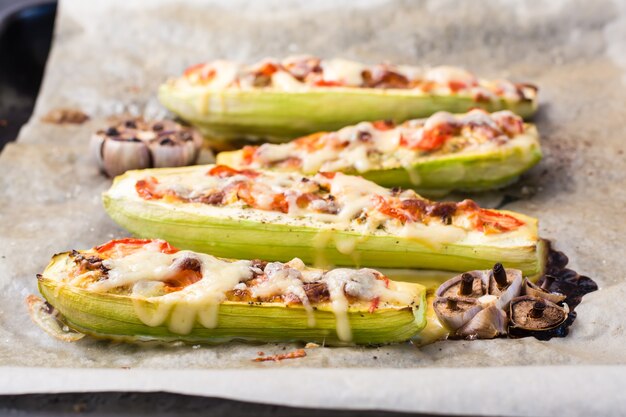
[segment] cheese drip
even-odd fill
[[[329,302],[336,319],[336,331],[339,339],[348,342],[352,340],[352,333],[348,317],[350,303],[347,296],[357,299],[362,309],[362,302],[387,302],[399,305],[412,305],[416,294],[387,288],[389,281],[378,279],[383,275],[372,269],[357,270],[344,268],[325,271],[307,268],[298,257],[287,263],[275,262],[268,263],[262,271],[250,261],[225,261],[209,255],[186,251],[180,251],[172,254],[160,253],[157,244],[151,243],[132,253],[125,255],[117,252],[103,262],[108,269],[108,277],[89,284],[88,289],[95,292],[107,292],[121,287],[131,288],[134,309],[137,316],[144,324],[153,327],[165,325],[171,332],[184,335],[189,334],[197,323],[206,328],[217,328],[219,307],[227,298],[226,293],[233,290],[247,290],[253,299],[270,299],[274,296],[283,296],[283,303],[300,302],[307,315],[307,327],[316,327],[314,311],[304,286],[310,283],[325,284],[330,298]],[[200,274],[200,279],[174,292],[167,292],[166,281],[175,279],[183,271],[192,271]],[[323,306],[327,302],[319,302],[318,307]]]
[[[374,270],[365,268],[358,270],[343,268],[339,268],[327,272],[321,280],[327,284],[329,290],[331,301],[331,306],[336,318],[336,330],[338,338],[343,341],[350,341],[352,338],[352,334],[348,316],[349,304],[346,294],[357,298],[363,300],[371,301],[377,299],[382,302],[396,302],[410,305],[413,300],[413,295],[406,293],[392,290],[387,288],[384,281],[377,279],[379,273]]]
[[[251,293],[253,297],[267,297],[278,294],[293,294],[300,300],[307,314],[308,326],[315,327],[315,320],[312,307],[307,296],[303,286],[303,276],[301,271],[289,265],[278,262],[273,262],[267,264],[264,270],[267,279],[263,281],[259,284],[251,288]],[[290,264],[304,267],[301,260],[297,259],[290,262]]]

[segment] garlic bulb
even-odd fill
[[[171,120],[153,121],[146,121],[141,118],[135,118],[126,120],[108,128],[97,132],[91,138],[91,152],[106,175],[112,177],[119,175],[128,170],[136,169],[184,166],[194,164],[197,158],[202,144],[202,136],[191,128],[185,127]]]
[[[506,269],[498,262],[492,270],[480,270],[470,271],[454,277],[443,283],[435,292],[436,298],[433,304],[434,311],[442,324],[451,331],[451,336],[473,339],[493,338],[507,333],[508,321],[507,311],[512,299],[521,295],[523,279],[521,271],[513,269]]]

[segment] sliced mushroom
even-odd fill
[[[536,332],[547,331],[556,328],[565,322],[569,311],[567,307],[561,307],[551,301],[541,298],[527,295],[515,298],[511,301],[510,310],[511,327]]]
[[[453,332],[464,325],[474,317],[479,312],[484,308],[476,299],[463,297],[437,297],[433,303],[433,307],[436,314],[441,323],[447,328]]]
[[[193,164],[197,159],[203,140],[199,133],[170,120],[147,122],[140,118],[133,118],[116,124],[104,130],[100,130],[92,136],[90,147],[93,154],[106,175],[113,177],[131,169],[141,169],[155,167],[168,167],[183,166]]]
[[[490,305],[479,312],[468,322],[456,332],[456,336],[472,339],[491,339],[507,333],[507,329],[508,319],[505,311],[495,305]]]
[[[485,294],[485,287],[483,279],[484,271],[470,271],[452,278],[442,284],[436,291],[436,296],[441,297],[462,297],[479,298]]]
[[[552,302],[556,304],[563,302],[566,298],[566,296],[560,293],[547,291],[543,286],[539,286],[526,279],[524,285],[524,294],[531,296],[545,299]],[[546,276],[546,281],[543,282],[549,282],[548,276]],[[546,288],[550,288],[547,284]]]

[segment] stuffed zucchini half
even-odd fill
[[[306,263],[318,266],[342,265],[395,268],[416,268],[458,271],[487,268],[497,262],[522,270],[528,275],[536,274],[542,269],[544,253],[542,241],[537,237],[537,220],[518,213],[483,209],[471,200],[454,203],[437,203],[422,198],[412,190],[388,189],[360,177],[336,173],[320,173],[314,176],[261,170],[238,170],[222,165],[201,166],[130,171],[116,178],[112,186],[104,195],[104,205],[111,218],[138,236],[162,238],[179,247],[231,258],[246,258],[255,257],[285,261],[297,256]]]
[[[385,64],[370,65],[339,59],[324,60],[309,56],[288,57],[282,61],[266,60],[249,66],[227,61],[216,61],[189,67],[180,78],[169,80],[159,88],[159,98],[162,104],[212,138],[227,140],[236,138],[263,139],[276,142],[323,130],[332,130],[363,121],[389,119],[399,122],[414,118],[429,116],[438,111],[447,111],[461,113],[477,107],[492,111],[508,109],[527,118],[537,110],[537,88],[531,85],[514,83],[504,80],[482,80],[463,69],[445,66],[429,68]]]
[[[453,190],[476,191],[497,188],[515,181],[519,175],[537,163],[542,157],[537,129],[509,111],[502,111],[490,114],[482,110],[476,109],[464,115],[454,115],[444,112],[439,112],[427,119],[410,120],[398,126],[388,122],[364,122],[329,133],[323,132],[303,137],[286,144],[264,144],[260,146],[247,146],[238,151],[218,153],[217,162],[237,168],[270,169],[314,174],[320,171],[331,172],[338,171],[353,174],[358,174],[383,186],[413,188],[423,195],[441,195]]]
[[[60,315],[59,319],[73,330],[99,337],[140,341],[183,341],[195,343],[217,343],[235,340],[270,342],[287,341],[323,342],[328,345],[357,344],[384,344],[409,340],[425,326],[425,291],[421,285],[391,281],[378,271],[371,269],[337,269],[326,271],[305,267],[302,261],[296,258],[287,263],[223,259],[205,254],[178,250],[165,241],[136,239],[113,240],[90,250],[68,252],[55,255],[43,274],[38,276],[40,293]]]

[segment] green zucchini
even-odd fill
[[[538,235],[536,219],[514,212],[479,209],[470,199],[460,203],[436,203],[423,199],[410,190],[402,192],[386,189],[362,178],[338,173],[331,180],[324,173],[309,178],[298,174],[259,170],[216,180],[212,173],[236,171],[224,166],[207,166],[130,171],[116,178],[112,186],[103,196],[104,207],[112,219],[137,236],[166,239],[179,247],[231,258],[259,258],[286,261],[297,256],[306,263],[318,266],[343,265],[388,268],[413,268],[458,271],[488,268],[497,262],[522,270],[527,276],[542,272],[545,259],[545,247]],[[248,187],[274,190],[268,201],[278,201],[279,197],[296,192],[290,187],[309,186],[335,190],[333,195],[323,191],[313,194],[314,204],[303,209],[290,205],[291,214],[272,209],[253,208],[240,198],[244,194],[238,189],[223,194],[220,180]],[[424,218],[400,220],[382,213],[391,205],[399,204],[423,208],[413,215]],[[151,180],[163,195],[147,199],[143,186]],[[336,214],[319,214],[312,209],[318,203],[336,207]],[[193,190],[194,197],[183,199],[176,197],[174,189],[184,194]],[[378,206],[373,207],[373,201],[384,201]],[[395,215],[404,213],[395,209]]]
[[[333,292],[317,300],[307,298],[307,310],[299,298],[287,300],[290,289],[260,297],[250,295],[254,284],[243,284],[251,278],[245,275],[246,268],[254,268],[252,261],[232,261],[186,251],[176,252],[170,245],[167,254],[157,253],[152,248],[143,258],[135,253],[132,261],[115,261],[121,254],[102,256],[97,247],[87,251],[75,251],[57,254],[38,279],[39,290],[48,303],[56,310],[56,318],[76,332],[103,338],[127,341],[185,342],[215,344],[235,340],[261,342],[282,342],[295,341],[323,343],[327,345],[382,344],[402,342],[411,339],[426,325],[425,289],[418,284],[398,283],[386,279],[382,274],[372,270],[351,270],[321,271],[308,268],[296,260],[290,271],[300,270],[300,281],[303,275],[319,273],[317,284],[332,288],[331,280],[325,281],[330,274],[338,271],[338,276],[345,276],[361,295],[353,296],[345,286],[340,289],[348,304],[336,307]],[[171,293],[169,283],[184,263],[179,261],[185,257],[214,263],[228,272],[203,267],[201,279]],[[156,255],[164,257],[174,275],[167,281],[157,268],[146,267]],[[125,238],[121,246],[144,245],[148,242],[161,242]],[[248,295],[243,296],[232,289],[236,282],[245,287]],[[101,285],[109,280],[119,280],[120,285],[113,284],[103,289]],[[116,270],[122,262],[131,262],[129,269]],[[364,287],[377,289],[382,296],[373,298],[377,291],[363,292]],[[140,279],[130,277],[138,271],[147,271]],[[367,287],[371,282],[378,283],[378,287]],[[292,263],[278,265],[284,268]],[[268,272],[263,279],[270,280]],[[136,291],[138,285],[145,289]],[[175,261],[179,265],[172,270]]]
[[[272,61],[252,66],[245,66],[223,61],[218,61],[190,68],[179,79],[172,79],[160,86],[158,96],[162,104],[181,118],[196,126],[203,134],[215,140],[227,141],[240,138],[268,140],[272,142],[282,142],[295,137],[323,130],[333,130],[357,122],[388,119],[400,122],[414,118],[429,116],[438,111],[465,112],[473,108],[482,108],[490,112],[508,109],[526,118],[531,116],[537,109],[536,87],[524,84],[515,84],[501,80],[490,81],[477,79],[471,74],[461,69],[446,67],[427,69],[403,66],[371,66],[340,60],[322,60],[311,58],[315,61],[304,76],[293,70],[289,63]],[[369,73],[383,74],[380,82],[366,82],[363,75]],[[404,83],[385,82],[384,77],[398,76]]]
[[[539,162],[542,156],[537,129],[532,124],[524,124],[520,118],[507,111],[490,114],[477,110],[463,115],[437,114],[428,119],[410,121],[398,126],[363,122],[334,132],[314,134],[285,144],[265,144],[257,147],[247,146],[242,150],[218,153],[217,163],[239,168],[258,168],[300,172],[304,174],[313,174],[319,171],[336,171],[360,175],[385,187],[413,188],[420,194],[428,196],[440,196],[454,190],[467,191],[480,191],[502,187],[514,182],[521,174]],[[425,145],[421,145],[425,140],[409,143],[405,138],[415,136],[431,138],[428,134],[443,127],[450,128],[449,134],[439,136]]]

